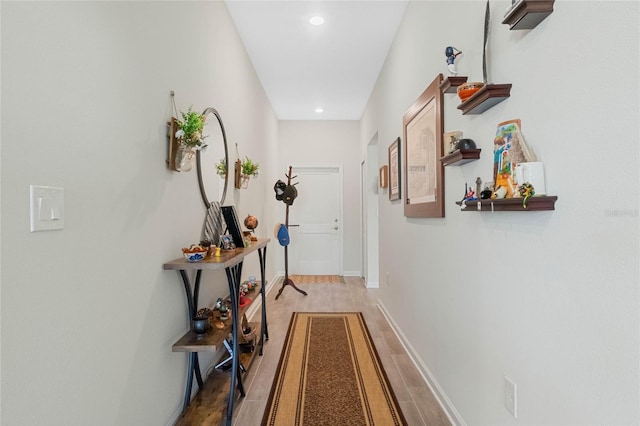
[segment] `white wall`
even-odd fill
[[[1,174],[2,252],[2,411],[0,420],[3,424],[130,425],[159,425],[169,423],[180,411],[187,365],[185,353],[171,353],[171,346],[188,328],[185,298],[177,273],[162,270],[162,263],[180,256],[180,248],[199,240],[204,213],[195,173],[173,173],[166,168],[166,124],[171,114],[169,90],[175,90],[178,109],[216,107],[224,121],[234,162],[236,141],[242,155],[248,155],[261,164],[263,175],[241,191],[230,188],[226,203],[235,203],[242,218],[250,212],[262,220],[273,214],[264,208],[264,188],[271,190],[272,182],[265,179],[274,172],[272,151],[277,142],[277,121],[223,3],[212,2],[2,2],[2,149]],[[65,228],[59,232],[29,233],[29,188],[31,184],[65,188]],[[204,274],[201,307],[228,293],[223,274]],[[244,274],[259,274],[257,257],[245,263]],[[273,262],[268,262],[267,277],[274,274]]]
[[[408,219],[403,216],[403,203],[380,199],[380,276],[390,273],[390,285],[381,282],[381,303],[404,335],[411,349],[459,422],[470,424],[639,424],[638,206],[639,22],[638,2],[555,2],[555,11],[534,30],[515,32],[500,23],[508,2],[492,2],[489,81],[514,84],[510,98],[479,116],[461,116],[456,95],[445,94],[445,131],[461,130],[483,149],[480,161],[445,169],[445,219]],[[411,2],[362,119],[361,154],[374,133],[378,132],[381,159],[390,143],[402,133],[401,117],[438,72],[446,73],[444,48],[451,44],[464,52],[458,63],[460,74],[482,81],[482,30],[485,1],[441,2]],[[461,198],[465,182],[492,179],[492,142],[497,122],[521,117],[526,140],[544,163],[548,193],[559,196],[555,212],[461,213],[453,202]],[[517,421],[503,407],[503,378],[505,374],[518,385],[518,417]]]
[[[343,269],[347,275],[360,275],[361,269],[360,187],[359,135],[359,123],[355,121],[280,121],[279,132],[279,167],[281,171],[271,185],[278,179],[283,179],[283,175],[287,172],[289,165],[304,166],[343,165],[343,211],[344,215],[343,230]],[[272,203],[282,210],[282,203],[278,201],[272,196]]]

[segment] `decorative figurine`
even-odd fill
[[[482,181],[480,177],[477,177],[476,182],[476,189],[475,194],[477,194],[477,196],[481,196]]]
[[[475,195],[475,191],[465,183],[465,194],[462,201],[472,201],[477,200],[476,196]]]
[[[226,320],[229,318],[228,315],[228,310],[227,306],[223,304],[219,309],[220,315],[220,319],[222,320]]]
[[[449,73],[452,76],[456,76],[457,72],[455,64],[455,60],[457,56],[463,53],[456,48],[451,46],[447,46],[445,50],[445,54],[447,58],[446,62]]]
[[[492,187],[491,183],[487,183],[486,182],[485,187],[480,194],[480,198],[483,199],[489,199],[491,198],[493,194]]]
[[[524,182],[521,186],[518,187],[519,196],[524,197],[523,202],[523,208],[527,208],[526,204],[527,204],[528,199],[534,195],[535,195],[535,190],[533,186],[528,182]]]

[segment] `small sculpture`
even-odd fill
[[[523,208],[527,209],[527,202],[529,198],[535,195],[535,190],[533,186],[528,182],[524,182],[521,186],[518,187],[519,196],[524,197],[523,202]]]
[[[451,46],[447,46],[445,50],[445,54],[447,58],[446,62],[449,73],[452,76],[456,76],[457,72],[455,64],[455,58],[459,55],[463,53],[456,48]]]
[[[465,184],[465,194],[462,201],[472,201],[477,200],[476,194],[470,186],[466,183]]]

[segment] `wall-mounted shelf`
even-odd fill
[[[440,158],[440,160],[443,166],[459,166],[467,163],[473,161],[478,160],[480,157],[481,149],[458,149]]]
[[[510,25],[510,30],[518,30],[533,29],[549,15],[553,12],[554,0],[519,0],[508,13],[505,17],[502,23]]]
[[[463,115],[470,114],[480,114],[494,106],[509,97],[512,84],[487,84],[461,104],[457,108],[462,111]]]
[[[440,90],[444,93],[457,93],[457,87],[466,82],[469,77],[463,76],[449,76],[444,79],[440,85]]]
[[[466,207],[460,211],[469,211],[473,212],[482,211],[532,211],[555,210],[555,202],[558,197],[556,196],[535,196],[528,199],[526,208],[523,207],[523,198],[496,199],[494,200],[475,200],[465,202]],[[456,204],[462,207],[463,202],[456,202]]]

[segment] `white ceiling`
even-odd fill
[[[318,1],[226,0],[228,9],[269,99],[280,120],[359,120],[381,69],[407,5],[407,0],[329,1]],[[309,23],[309,17],[320,15],[326,20],[322,26],[314,26]],[[324,113],[315,113],[316,107],[323,107]]]

